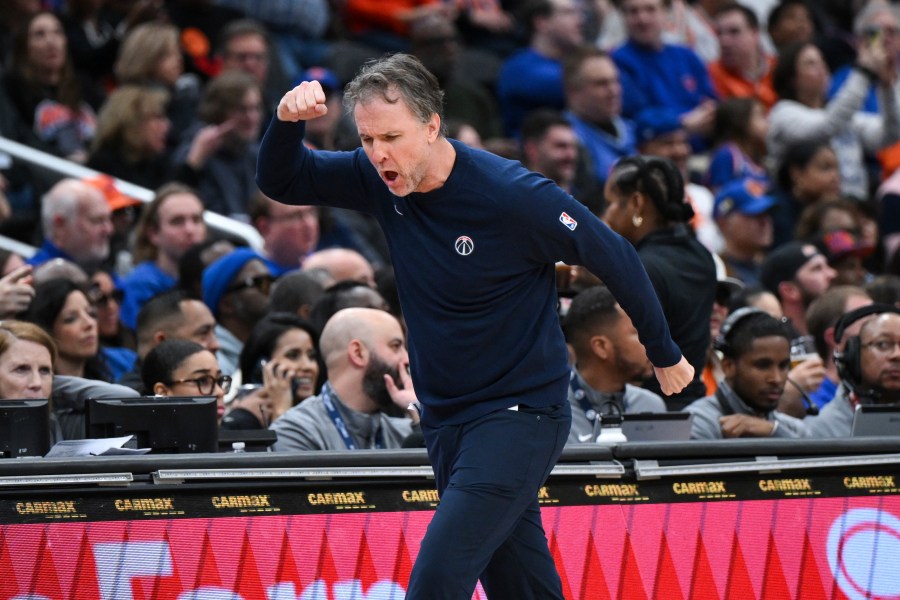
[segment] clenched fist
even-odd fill
[[[324,116],[327,112],[326,97],[319,81],[305,81],[286,93],[278,104],[277,111],[277,118],[282,121],[295,122],[309,120]]]

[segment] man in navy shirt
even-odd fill
[[[421,407],[421,424],[441,501],[422,542],[409,582],[407,598],[470,599],[479,578],[490,599],[562,598],[561,585],[543,531],[537,494],[561,452],[570,428],[567,352],[557,314],[555,263],[582,264],[604,280],[634,323],[666,394],[683,389],[694,373],[673,342],[653,289],[632,246],[552,182],[514,162],[445,138],[441,116],[441,92],[435,79],[413,56],[397,54],[367,64],[344,91],[362,143],[360,150],[339,153],[313,151],[303,147],[304,121],[326,114],[325,95],[317,81],[304,82],[284,95],[260,149],[257,176],[259,187],[267,196],[287,203],[294,199],[368,212],[380,222],[389,243],[403,314],[407,323],[411,375]]]

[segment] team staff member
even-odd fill
[[[301,144],[305,121],[326,114],[325,95],[319,82],[304,82],[284,95],[260,149],[257,180],[266,196],[289,203],[292,199],[363,211],[378,219],[388,239],[404,316],[408,324],[411,373],[422,408],[423,431],[442,501],[424,537],[410,580],[407,598],[470,598],[479,578],[490,598],[562,598],[561,585],[543,531],[536,494],[560,454],[569,431],[567,352],[556,311],[555,263],[583,264],[604,280],[634,322],[666,393],[678,392],[694,375],[673,342],[651,285],[632,247],[553,183],[513,162],[445,138],[440,114],[442,94],[434,77],[412,56],[397,54],[367,64],[344,92],[363,145],[354,152],[333,153],[308,150]]]

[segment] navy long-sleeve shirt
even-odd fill
[[[565,402],[568,378],[567,353],[556,310],[555,263],[582,264],[604,280],[633,321],[654,365],[670,366],[678,362],[681,353],[672,340],[655,293],[633,247],[552,182],[514,162],[451,140],[457,156],[452,171],[442,188],[399,198],[390,193],[361,148],[352,152],[311,151],[301,144],[305,126],[273,120],[261,144],[257,174],[258,187],[268,196],[285,203],[317,203],[359,210],[374,216],[382,226],[390,248],[403,313],[408,326],[411,371],[418,398],[425,407],[423,424],[458,424],[513,405],[548,406]]]

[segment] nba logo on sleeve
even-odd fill
[[[559,218],[560,222],[568,228],[573,231],[577,228],[577,221],[570,217],[566,212],[562,212]]]

